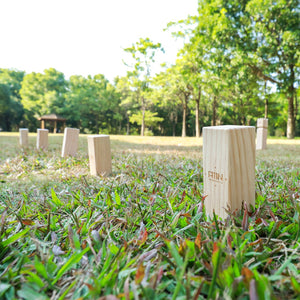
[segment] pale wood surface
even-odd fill
[[[203,158],[204,192],[207,196],[205,200],[205,205],[207,214],[212,217],[214,211],[219,216],[223,218],[227,216],[225,209],[229,209],[230,213],[240,209],[245,201],[250,209],[250,205],[255,206],[255,127],[247,126],[214,126],[203,128]]]
[[[46,150],[47,150],[48,146],[48,134],[49,130],[47,129],[37,129],[37,149]]]
[[[90,171],[91,175],[95,175],[106,176],[110,175],[112,171],[111,154],[110,141],[110,137],[107,135],[92,135],[87,137],[88,139],[88,151],[89,155]]]
[[[257,135],[256,140],[257,138],[256,145],[256,150],[263,150],[267,149],[267,136],[268,130],[265,128],[257,128]]]
[[[260,128],[268,128],[268,119],[266,118],[260,118],[258,119],[257,120],[257,127]]]
[[[268,119],[266,118],[261,118],[257,120],[257,126],[256,145],[256,150],[262,150],[267,149],[267,143],[268,125]]]
[[[28,147],[28,136],[29,130],[26,128],[20,128],[19,130],[20,138],[19,143],[20,141],[20,146],[24,148]]]
[[[64,130],[64,134],[62,150],[62,157],[73,156],[75,156],[77,152],[78,147],[78,143],[79,135],[80,130],[75,128],[65,128]]]

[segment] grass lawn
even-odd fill
[[[74,157],[60,158],[63,134],[49,135],[49,149],[45,152],[35,150],[36,134],[29,133],[29,148],[24,151],[18,145],[19,133],[2,133],[0,140],[0,299],[226,299],[298,299],[300,291],[300,140],[268,139],[268,149],[256,153],[256,209],[248,214],[241,210],[223,220],[215,218],[211,220],[206,217],[203,190],[202,159],[202,139],[190,138],[124,136],[110,136],[112,153],[113,174],[109,177],[94,177],[89,174],[86,135],[80,135],[78,155]]]

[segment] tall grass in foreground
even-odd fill
[[[126,140],[112,136],[113,175],[106,178],[89,176],[85,137],[81,137],[78,157],[64,159],[60,157],[62,136],[51,137],[51,146],[47,153],[34,150],[34,135],[29,150],[23,152],[16,145],[16,136],[5,139],[6,147],[0,158],[0,299],[208,299],[296,299],[300,293],[300,198],[299,193],[300,171],[300,154],[299,145],[272,144],[267,151],[257,153],[257,192],[255,209],[244,207],[233,213],[225,221],[215,217],[211,220],[205,217],[205,197],[203,190],[201,140],[185,146],[184,139],[167,139],[157,141],[153,138],[140,141],[130,138]]]

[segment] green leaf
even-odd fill
[[[109,249],[111,252],[112,253],[115,255],[119,252],[119,248],[113,243],[110,243],[109,245]]]
[[[6,283],[0,283],[0,296],[4,295],[7,290],[11,287],[11,285]]]
[[[79,252],[75,252],[70,258],[62,267],[58,272],[56,276],[52,282],[52,285],[54,285],[73,265],[78,263],[81,259],[85,253],[86,253],[90,250],[89,246],[82,251],[78,253]]]
[[[115,200],[117,205],[120,206],[121,204],[121,200],[119,195],[117,191],[115,191]]]
[[[112,202],[112,197],[110,193],[108,193],[106,199],[106,204],[109,208],[112,207],[113,203]]]
[[[51,188],[51,192],[52,200],[50,200],[54,203],[57,208],[62,207],[64,204],[57,196],[54,190],[52,189]]]
[[[171,241],[172,242],[166,241],[166,243],[170,252],[172,256],[175,260],[177,266],[180,267],[183,265],[183,261],[179,253],[175,244]]]
[[[45,285],[43,281],[41,279],[37,274],[30,271],[24,271],[23,274],[27,274],[28,276],[27,278],[29,282],[33,282],[34,283],[41,288]]]
[[[5,247],[6,247],[11,244],[18,240],[19,239],[23,236],[29,231],[32,229],[29,227],[27,227],[27,228],[16,234],[10,237],[6,240],[2,242],[2,246]]]
[[[25,284],[22,285],[20,290],[17,291],[18,296],[23,299],[28,300],[45,300],[50,299],[45,295],[44,295],[38,290],[35,287],[25,283]]]
[[[291,283],[293,288],[296,293],[300,294],[300,285],[298,281],[293,277],[291,277]]]
[[[46,269],[44,265],[45,264],[42,264],[39,260],[37,256],[35,256],[34,259],[34,265],[36,270],[38,274],[42,276],[46,279],[48,279],[48,274]]]

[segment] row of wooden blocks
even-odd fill
[[[91,135],[87,137],[88,143],[88,149],[90,165],[90,171],[92,175],[108,175],[112,172],[111,155],[110,144],[110,140],[108,135]],[[75,156],[77,152],[78,147],[79,133],[79,129],[73,128],[65,128],[62,149],[61,157]],[[36,145],[38,150],[47,150],[48,146],[48,129],[37,129],[37,143]],[[20,134],[20,145],[24,148],[28,147],[28,128],[22,128],[19,130]]]
[[[238,126],[229,125],[225,126],[212,126],[203,128],[203,170],[205,202],[206,212],[211,216],[215,213],[221,217],[225,218],[228,212],[233,212],[240,209],[246,205],[248,209],[255,206],[255,147],[255,127],[249,126]],[[110,140],[108,135],[91,135],[87,137],[90,169],[91,175],[108,175],[112,172]],[[77,151],[79,129],[65,128],[62,152],[62,156],[75,155]],[[37,140],[37,147],[45,148],[48,144],[48,131],[39,129]],[[264,119],[260,125],[257,132],[261,137],[266,138],[265,132],[267,123]],[[20,141],[26,138],[26,134],[20,128]],[[265,146],[267,142],[261,142],[259,146]]]

